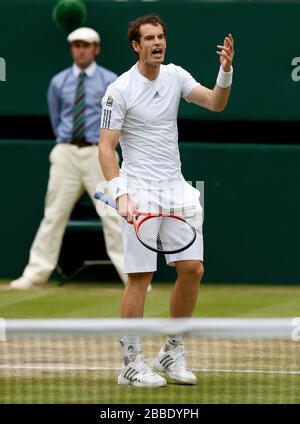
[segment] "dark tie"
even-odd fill
[[[84,81],[86,74],[82,71],[79,75],[79,80],[76,91],[75,100],[73,111],[73,140],[75,141],[83,139],[85,134],[85,94]]]

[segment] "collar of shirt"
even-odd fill
[[[84,71],[87,76],[91,77],[95,72],[97,67],[96,62],[92,62],[88,67],[83,70],[82,69],[78,67],[76,63],[73,64],[73,74],[77,77],[78,77],[80,73]]]
[[[138,66],[138,62],[136,62],[136,64],[132,67],[134,70],[138,75],[141,79],[152,85],[154,85],[159,81],[161,74],[161,70],[163,65],[160,65],[159,72],[159,73],[156,79],[152,80],[144,76],[140,71]]]

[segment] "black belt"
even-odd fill
[[[79,140],[72,140],[70,144],[72,144],[78,146],[79,148],[91,146],[94,144],[87,141],[85,139],[81,139]]]

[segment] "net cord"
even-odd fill
[[[140,319],[101,319],[12,319],[2,320],[2,326],[5,333],[6,340],[14,338],[56,337],[81,336],[120,336],[124,335],[155,336],[162,336],[180,334],[211,339],[280,339],[291,340],[293,331],[295,330],[295,319],[291,318],[193,318],[189,319],[185,318],[171,319],[148,318]]]

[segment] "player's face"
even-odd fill
[[[79,67],[83,69],[87,67],[94,61],[96,56],[99,54],[100,50],[100,46],[94,43],[88,43],[84,41],[75,41],[71,43],[71,54],[74,61]]]
[[[166,47],[166,39],[161,25],[144,24],[140,28],[140,32],[141,36],[139,45],[137,42],[133,42],[133,47],[135,51],[139,54],[139,59],[145,63],[152,65],[157,65],[163,63],[165,55]]]

